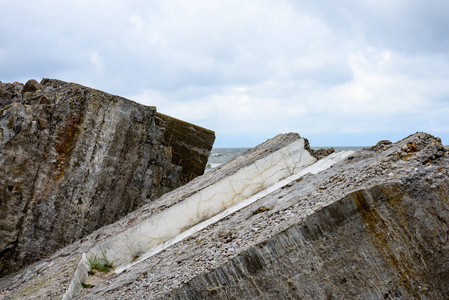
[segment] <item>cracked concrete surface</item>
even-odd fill
[[[305,148],[305,140],[300,138],[282,148],[259,159],[247,166],[188,197],[181,202],[164,210],[129,229],[123,233],[107,240],[89,251],[83,258],[88,260],[94,258],[100,257],[105,260],[112,263],[118,273],[130,268],[136,263],[155,253],[154,248],[161,245],[158,249],[162,250],[165,242],[176,240],[181,240],[189,235],[179,235],[201,222],[207,220],[221,212],[276,184],[283,179],[297,173],[317,161]],[[81,289],[80,282],[87,280],[86,275],[82,274],[83,280],[75,277],[64,298],[68,299],[77,291]],[[86,273],[84,263],[78,266]],[[77,276],[80,274],[77,269]]]
[[[212,131],[164,115],[165,123],[157,121],[161,118],[155,107],[144,106],[127,99],[73,83],[44,78],[40,83],[32,79],[24,85],[19,83],[0,83],[0,278],[40,259],[106,225],[112,223],[148,202],[154,200],[203,173],[215,138]],[[182,134],[176,134],[181,128]]]
[[[304,174],[241,208],[212,223],[141,261],[120,274],[116,274],[91,288],[83,288],[77,299],[292,299],[298,298],[334,299],[444,299],[448,297],[449,261],[448,227],[449,221],[449,149],[441,145],[440,140],[424,133],[417,133],[391,145],[385,144],[353,153],[321,172]],[[201,190],[253,163],[253,158],[264,153],[275,144],[286,140],[290,143],[297,138],[285,136],[261,147],[254,149],[219,169],[205,175],[161,198],[159,203],[153,203],[104,228],[58,252],[47,261],[42,261],[13,276],[0,279],[1,296],[7,299],[57,299],[62,297],[72,278],[82,254],[104,243],[111,237],[117,236],[139,222],[143,222],[158,213],[181,202]]]

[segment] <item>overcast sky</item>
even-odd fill
[[[274,1],[256,0],[200,0],[177,1],[166,0],[88,1],[0,0],[0,82],[25,82],[29,79],[55,78],[78,83],[125,97],[143,104],[156,106],[158,111],[216,131],[216,147],[252,147],[279,133],[294,131],[309,139],[312,146],[372,145],[382,138],[395,141],[417,131],[424,131],[442,138],[445,145],[449,142],[449,0],[420,1],[414,0],[278,0]]]

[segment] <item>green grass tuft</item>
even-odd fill
[[[94,270],[101,272],[106,273],[110,272],[113,268],[113,266],[111,262],[107,260],[106,256],[103,252],[102,258],[95,255],[90,256],[87,260],[87,264],[89,265],[90,270],[88,271],[88,275],[93,275],[95,274]]]
[[[95,286],[96,285],[89,284],[82,282],[81,283],[82,287],[85,288],[91,288]]]

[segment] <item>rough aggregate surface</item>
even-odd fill
[[[158,114],[155,107],[144,106],[127,99],[73,83],[52,79],[44,79],[39,83],[35,80],[29,80],[26,84],[16,83],[0,83],[0,277],[9,274],[39,259],[50,255],[58,249],[79,239],[104,225],[114,222],[147,202],[158,198],[165,193],[174,189],[203,173],[215,136],[212,131],[166,116],[164,126],[156,124]],[[189,142],[197,143],[194,149],[184,142],[184,137],[173,132],[183,127],[183,133],[189,134]],[[183,163],[185,160],[195,162],[193,166]]]
[[[444,299],[449,297],[449,242],[449,149],[441,144],[439,139],[424,133],[417,133],[393,144],[383,141],[369,149],[361,150],[330,168],[315,175],[307,175],[289,184],[254,203],[136,265],[128,271],[113,276],[91,288],[84,289],[77,299],[294,299],[303,298],[326,299]],[[61,296],[54,291],[54,285],[67,286],[66,278],[71,272],[63,270],[65,263],[54,258],[49,262],[41,262],[15,277],[0,282],[4,299],[17,299],[34,285],[40,288],[34,295]],[[101,238],[136,217],[149,207],[144,208],[115,223],[59,252],[69,261],[74,261],[95,242],[95,237]],[[206,183],[213,175],[206,175],[167,195],[165,199],[191,191]],[[56,275],[49,286],[42,286],[36,273],[39,268],[47,269],[42,276]],[[216,171],[215,175],[236,168],[242,157]]]

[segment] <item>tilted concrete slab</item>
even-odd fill
[[[253,195],[235,204],[202,222],[195,225],[175,236],[171,239],[152,248],[146,253],[130,262],[129,262],[118,267],[115,271],[116,273],[120,273],[130,268],[134,265],[178,242],[207,227],[208,226],[217,222],[264,197],[277,190],[280,189],[294,181],[298,180],[306,174],[315,174],[328,168],[334,164],[352,154],[354,151],[342,151],[344,152],[335,153],[317,162],[302,169],[288,177],[281,180]]]
[[[315,174],[326,159],[321,160],[288,177],[208,219],[197,224],[140,256],[141,261],[121,266],[127,270],[120,273],[120,266],[106,280],[94,282],[97,275],[78,278],[96,286],[82,289],[76,299],[281,299],[289,298],[406,299],[446,299],[449,295],[447,283],[449,272],[447,264],[449,248],[446,237],[449,220],[449,149],[442,146],[438,139],[423,133],[417,133],[395,144],[387,143],[356,152]],[[132,227],[181,202],[255,162],[257,157],[267,156],[298,139],[293,136],[283,136],[248,152],[220,168],[197,179],[118,221],[61,250],[46,261],[31,266],[16,276],[0,279],[0,295],[7,299],[60,299],[65,293],[84,254],[127,231]],[[337,160],[337,154],[327,158]],[[271,147],[281,142],[282,147]]]
[[[299,138],[282,148],[256,160],[251,164],[205,188],[198,191],[181,202],[166,209],[137,224],[124,232],[105,241],[82,256],[86,263],[80,263],[79,269],[85,270],[90,261],[99,259],[113,264],[118,273],[130,267],[134,264],[148,257],[158,249],[162,249],[168,245],[187,236],[181,234],[196,225],[246,200],[258,192],[266,191],[260,195],[253,197],[253,202],[267,193],[274,190],[269,188],[277,184],[285,178],[296,174],[317,161],[306,148],[308,143],[303,138]],[[81,289],[81,281],[85,280],[87,275],[82,274],[82,279],[75,277],[64,299],[68,299]],[[324,168],[329,167],[331,163],[336,161],[336,157],[343,157],[339,155],[329,160],[327,164],[321,164]],[[206,222],[195,230],[187,232],[190,234],[209,224]],[[290,181],[299,178],[295,175]],[[282,182],[285,186],[289,182]],[[319,168],[310,170],[323,170]]]
[[[316,161],[304,147],[304,139],[300,139],[261,159],[212,185],[201,190],[179,203],[163,211],[136,225],[120,235],[110,239],[89,252],[87,256],[97,257],[106,256],[107,260],[118,266],[132,261],[154,247],[172,238],[196,224],[207,219],[228,208],[246,199],[256,193],[269,187],[288,176],[296,173]]]
[[[150,201],[145,205],[115,223],[101,228],[82,239],[58,251],[49,258],[36,263],[15,274],[0,278],[0,292],[9,291],[14,290],[15,297],[27,299],[34,299],[47,298],[56,299],[61,298],[71,283],[73,277],[80,263],[82,256],[97,245],[102,244],[110,238],[122,234],[134,225],[144,221],[204,189],[237,172],[242,169],[300,139],[299,135],[295,133],[279,135],[247,151],[240,156],[177,189],[162,196],[155,201]],[[44,287],[40,284],[45,281]],[[42,273],[42,269],[48,270]],[[311,152],[309,146],[305,145]]]
[[[449,220],[449,152],[438,139],[419,132],[397,143],[358,152],[316,174],[304,175],[177,243],[155,254],[120,274],[106,284],[83,290],[82,297],[88,299],[98,298],[199,299],[286,299],[290,298],[315,299],[337,298],[356,299],[420,299],[446,299],[449,295],[447,284],[449,270],[447,264],[449,245],[446,239]]]
[[[24,85],[16,82],[11,84],[0,83],[0,277],[17,271],[29,264],[40,259],[106,225],[114,222],[147,203],[203,174],[215,137],[213,131],[158,113],[154,106],[145,106],[124,98],[84,86],[53,79],[44,79],[39,83],[32,79]]]

